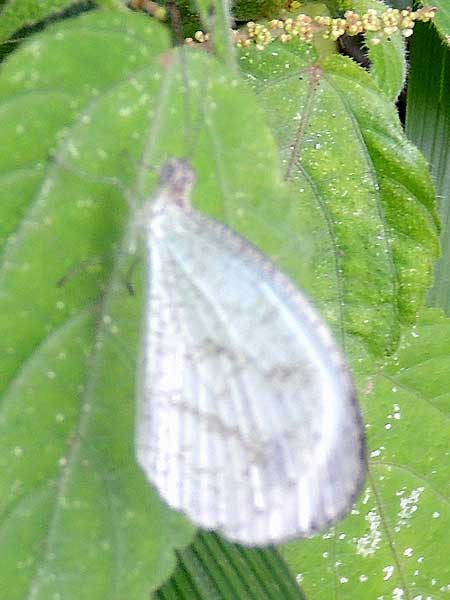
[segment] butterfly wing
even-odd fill
[[[261,545],[309,535],[331,524],[348,511],[361,487],[366,469],[365,441],[362,421],[349,372],[322,319],[298,288],[275,265],[245,239],[223,225],[194,211],[177,208],[169,211],[148,236],[151,280],[149,289],[137,425],[137,453],[139,462],[164,499],[204,528],[219,530],[232,540],[249,545]]]

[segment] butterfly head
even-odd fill
[[[192,189],[196,179],[195,171],[187,160],[178,158],[170,158],[163,166],[160,172],[160,181],[161,189],[169,202],[179,206],[185,209],[189,209],[191,205],[190,197]]]

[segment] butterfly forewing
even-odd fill
[[[362,484],[365,471],[365,442],[360,414],[349,372],[323,321],[301,291],[258,250],[234,231],[190,208],[180,196],[180,187],[171,183],[178,170],[191,168],[183,161],[172,160],[175,171],[147,212],[146,227],[150,273],[137,425],[137,453],[140,464],[166,501],[202,527],[219,530],[231,539],[249,545],[261,545],[312,534],[334,522],[350,508]]]

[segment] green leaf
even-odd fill
[[[74,131],[109,94],[109,108],[114,107],[113,91],[139,70],[151,70],[152,62],[168,45],[165,31],[134,15],[125,21],[111,15],[96,15],[59,25],[25,45],[4,64],[0,86],[2,121],[2,146],[10,149],[1,158],[4,200],[1,204],[4,241],[0,276],[2,315],[2,413],[0,442],[3,453],[0,480],[2,525],[0,578],[11,600],[32,595],[35,599],[57,597],[85,599],[124,597],[143,598],[170,573],[175,561],[170,549],[188,543],[193,533],[192,528],[163,505],[133,463],[133,361],[137,336],[125,319],[123,336],[109,320],[109,312],[120,320],[121,314],[113,312],[116,294],[123,297],[123,284],[117,284],[119,266],[113,269],[111,252],[123,222],[124,209],[115,192],[98,196],[49,158],[74,140]],[[139,318],[140,303],[125,297],[121,310],[131,324]],[[58,289],[57,281],[74,266],[86,264],[89,268]],[[99,153],[102,140],[90,138]],[[116,128],[124,125],[117,119]]]
[[[443,42],[447,44],[447,47],[450,43],[450,8],[449,3],[445,0],[438,0],[430,4],[437,8],[437,12],[433,20],[434,25],[439,33],[440,36]],[[424,5],[428,5],[425,2]]]
[[[1,6],[0,19],[0,42],[8,39],[14,33],[20,29],[31,25],[65,9],[72,5],[77,4],[74,0],[46,0],[46,2],[36,2],[36,0],[8,0]]]
[[[429,300],[430,304],[441,308],[450,315],[450,151],[449,147],[450,131],[450,105],[448,99],[448,91],[450,87],[449,48],[443,45],[433,27],[418,24],[411,46],[411,69],[408,88],[406,120],[406,134],[422,151],[429,162],[440,200],[439,204],[443,226],[441,237],[442,247],[442,256],[436,266],[434,285],[430,293]]]
[[[335,528],[321,537],[303,542],[294,542],[286,547],[284,554],[293,570],[300,575],[301,585],[310,600],[328,599],[332,596],[343,600],[359,598],[445,598],[448,593],[448,559],[450,548],[448,533],[450,526],[450,488],[448,482],[448,467],[450,451],[450,396],[448,383],[450,379],[450,320],[436,310],[427,310],[415,328],[404,336],[398,353],[381,372],[369,380],[365,394],[366,418],[371,454],[367,489],[349,517]]]
[[[390,101],[396,101],[404,86],[407,72],[405,40],[400,32],[396,32],[387,38],[383,37],[381,43],[377,45],[371,44],[371,39],[378,36],[375,34],[367,34],[366,37],[368,41],[368,53],[371,63],[371,73],[379,88],[386,96]],[[366,13],[368,9],[375,9],[378,14],[382,14],[387,8],[385,3],[379,0],[358,0],[352,3],[353,9],[360,13]]]
[[[178,552],[178,565],[173,577],[154,595],[155,599],[164,600],[171,598],[179,600],[196,598],[205,600],[238,598],[240,600],[301,600],[305,598],[281,556],[274,548],[250,549],[231,543],[212,533],[201,532],[190,547]]]
[[[300,241],[306,225],[280,176],[277,148],[251,92],[206,54],[188,49],[183,57],[170,50],[166,29],[142,15],[99,12],[53,26],[21,46],[4,64],[0,78],[1,146],[9,149],[0,156],[3,198],[0,204],[3,246],[0,267],[1,392],[2,416],[0,423],[0,527],[0,578],[10,600],[31,596],[36,600],[60,596],[66,600],[142,599],[163,582],[174,567],[174,550],[189,543],[195,531],[183,517],[165,507],[135,464],[133,447],[134,387],[141,320],[144,263],[137,266],[128,251],[134,228],[135,211],[128,213],[125,195],[133,206],[154,193],[155,169],[170,156],[187,156],[194,162],[199,178],[194,201],[204,210],[225,221],[274,255],[283,247],[291,250],[284,262],[298,280],[308,267],[308,246]],[[298,244],[306,258],[300,267],[294,249]]]
[[[269,122],[278,141],[285,168],[285,176],[296,187],[298,199],[304,198],[321,213],[324,261],[325,267],[318,273],[313,295],[321,299],[323,312],[340,333],[345,345],[345,333],[357,336],[373,353],[380,354],[394,349],[397,344],[401,322],[412,322],[424,301],[425,289],[430,285],[433,262],[438,252],[438,222],[433,188],[424,158],[404,136],[394,106],[381,96],[370,75],[350,60],[337,56],[318,62],[307,46],[296,51],[291,46],[273,43],[270,52],[245,51],[240,62],[266,111]],[[324,258],[328,248],[328,261]]]

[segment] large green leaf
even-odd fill
[[[231,543],[212,533],[201,532],[190,547],[178,552],[178,566],[173,576],[154,596],[159,600],[191,600],[195,598],[210,600],[214,598],[220,599],[253,600],[305,600],[304,596],[301,592],[293,576],[280,555],[274,548],[249,549],[239,545]]]
[[[291,566],[298,574],[308,599],[315,600],[337,597],[343,600],[359,598],[434,599],[448,598],[449,574],[448,558],[450,551],[450,491],[448,471],[450,451],[450,320],[434,309],[425,312],[416,328],[404,336],[398,353],[381,372],[368,381],[365,413],[371,454],[367,489],[348,518],[321,538],[288,544],[285,554]]]
[[[431,25],[418,25],[411,46],[411,69],[408,88],[406,120],[406,134],[422,151],[429,162],[440,199],[439,205],[443,224],[442,233],[442,256],[436,266],[435,281],[429,297],[430,303],[441,308],[450,315],[450,149],[449,145],[450,135],[450,105],[449,101],[450,81],[450,49],[442,44],[436,32]]]
[[[274,255],[287,238],[297,243],[304,223],[279,173],[278,151],[251,92],[202,52],[171,53],[165,28],[135,14],[94,13],[74,21],[65,21],[26,43],[4,63],[0,79],[1,147],[9,149],[0,156],[2,247],[0,279],[1,383],[2,416],[0,422],[0,578],[9,600],[62,598],[82,600],[144,598],[167,577],[174,566],[174,549],[186,545],[193,537],[193,526],[163,505],[135,464],[133,446],[134,387],[142,306],[142,260],[129,282],[134,259],[128,256],[134,213],[128,215],[124,194],[135,205],[154,191],[155,169],[169,156],[189,156],[200,176],[194,199],[200,207],[227,222]],[[298,266],[297,253],[285,262],[297,280],[308,265]]]
[[[322,215],[322,244],[328,251],[328,262],[324,258],[327,286],[319,276],[313,295],[321,298],[325,314],[340,332],[345,345],[345,334],[356,335],[374,354],[389,351],[396,347],[401,322],[412,322],[424,299],[425,291],[431,280],[433,261],[438,252],[438,222],[433,188],[425,160],[416,148],[404,137],[394,106],[383,97],[369,74],[348,59],[338,56],[319,61],[310,48],[273,44],[270,52],[244,51],[240,62],[266,111],[284,161],[286,177],[296,186],[298,201],[306,196]]]

